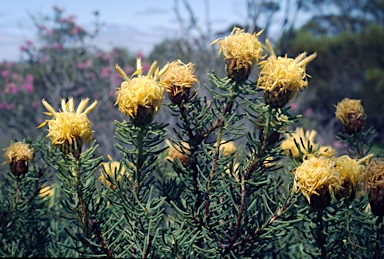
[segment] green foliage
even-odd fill
[[[154,122],[139,127],[119,114],[112,124],[110,109],[114,104],[108,92],[119,84],[111,83],[113,74],[105,78],[89,76],[105,65],[112,71],[115,60],[128,66],[132,60],[124,50],[115,50],[116,56],[105,59],[95,58],[87,47],[72,47],[92,36],[85,32],[70,36],[75,25],[71,23],[56,27],[55,23],[61,23],[62,11],[56,8],[53,28],[53,32],[41,31],[43,40],[53,43],[69,44],[57,54],[52,48],[44,49],[37,48],[28,65],[38,70],[36,80],[49,86],[48,91],[56,93],[48,103],[57,103],[62,96],[72,95],[74,84],[84,86],[84,91],[75,91],[77,98],[98,93],[102,95],[97,119],[91,120],[113,128],[113,133],[102,137],[95,134],[95,140],[87,145],[75,142],[72,149],[52,144],[42,135],[27,141],[35,150],[34,156],[28,164],[28,173],[17,176],[8,170],[2,174],[0,204],[0,257],[51,257],[76,258],[89,257],[130,258],[371,258],[383,256],[383,216],[374,216],[370,209],[367,190],[361,182],[360,190],[347,197],[338,198],[332,195],[330,204],[323,209],[315,209],[296,188],[294,171],[309,156],[320,156],[320,145],[312,146],[309,140],[294,140],[300,156],[295,158],[281,150],[280,144],[290,128],[298,123],[301,116],[293,114],[290,106],[275,108],[265,103],[255,81],[249,80],[237,82],[217,74],[215,70],[208,74],[208,82],[193,90],[187,99],[177,104],[165,102],[160,111],[177,122],[171,125],[157,113]],[[309,66],[309,72],[313,77],[310,90],[317,95],[316,106],[323,101],[321,108],[332,110],[339,98],[332,99],[330,93],[337,93],[339,97],[360,92],[358,85],[335,88],[328,85],[337,76],[329,72],[337,65],[355,71],[352,78],[357,81],[364,77],[377,84],[377,90],[381,90],[380,61],[374,55],[375,65],[363,64],[364,71],[358,70],[359,64],[349,61],[348,56],[372,45],[359,42],[356,38],[381,33],[382,27],[372,27],[359,34],[320,38],[324,44],[318,45],[318,38],[306,33],[297,34],[295,46],[310,52],[317,52],[322,68]],[[351,156],[360,160],[370,153],[377,136],[373,128],[364,127],[362,131],[351,135],[340,133],[338,139]],[[79,68],[72,60],[92,61],[95,66]],[[309,107],[311,99],[303,100],[304,93],[298,98]],[[99,137],[110,144],[109,149],[99,143]],[[345,54],[346,60],[335,57],[340,52]],[[41,64],[42,57],[49,57],[49,62]],[[341,48],[347,41],[351,48]],[[76,151],[63,154],[60,150]],[[206,60],[214,58],[206,54]],[[371,111],[364,105],[369,116]],[[56,37],[63,34],[68,37]]]

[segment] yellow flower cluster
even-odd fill
[[[11,143],[9,147],[5,149],[6,151],[4,155],[8,163],[19,161],[25,161],[29,162],[32,158],[34,153],[34,149],[27,144],[22,142],[13,142],[15,143]]]
[[[298,191],[300,190],[310,204],[310,197],[313,195],[320,195],[318,191],[325,187],[328,190],[330,194],[336,194],[346,188],[356,190],[358,189],[364,178],[364,174],[365,166],[362,164],[367,161],[373,155],[369,155],[359,160],[353,159],[346,155],[337,158],[320,156],[320,158],[310,154],[304,157],[305,158],[302,164],[296,168],[293,172],[295,176],[295,183],[294,188]],[[347,193],[347,195],[351,195],[351,193]]]
[[[171,93],[174,96],[180,93],[184,93],[188,89],[192,87],[194,83],[199,82],[194,73],[193,63],[184,64],[181,60],[177,60],[169,64],[167,71],[161,76],[161,82],[165,87],[167,92]]]
[[[130,79],[124,71],[116,64],[116,71],[123,77],[124,81],[116,92],[117,98],[115,105],[118,104],[120,112],[132,118],[136,117],[139,106],[147,108],[154,108],[154,116],[159,110],[162,103],[164,88],[159,81],[160,76],[164,74],[168,67],[167,64],[160,72],[157,66],[157,61],[153,62],[147,75],[142,75],[142,70],[141,59],[137,58],[137,68]]]
[[[225,60],[232,60],[234,63],[233,69],[239,70],[243,68],[247,70],[256,62],[262,58],[262,54],[264,46],[258,39],[262,31],[252,34],[243,32],[244,30],[236,27],[235,26],[230,35],[222,39],[218,39],[214,40],[211,44],[220,44],[219,55],[223,52]]]
[[[307,148],[308,142],[313,147],[316,145],[314,141],[317,134],[316,130],[304,131],[302,127],[298,127],[294,133],[285,134],[285,140],[281,144],[281,148],[285,154],[290,155],[289,150],[290,150],[294,158],[299,158],[300,154],[295,142],[298,144],[301,150],[302,154],[308,154]],[[336,153],[333,148],[329,146],[320,146],[319,154],[323,156],[332,156]]]
[[[294,170],[295,180],[294,189],[300,190],[309,203],[311,195],[320,195],[318,191],[319,190],[324,187],[331,193],[332,193],[341,189],[343,183],[342,179],[338,173],[334,168],[334,162],[326,157],[317,157],[310,155],[308,155],[301,165]]]
[[[298,92],[308,85],[307,77],[309,76],[306,72],[306,65],[315,58],[317,54],[315,53],[307,57],[307,52],[302,53],[294,59],[290,58],[286,56],[282,57],[277,57],[268,40],[265,41],[270,52],[270,57],[258,63],[261,69],[257,83],[257,86],[261,88],[265,91],[271,91],[277,88],[281,91],[290,91],[298,94]]]
[[[111,157],[108,154],[108,157],[110,161],[101,163],[100,166],[104,169],[106,174],[110,177],[114,177],[119,173],[121,173],[117,176],[116,180],[119,181],[121,180],[123,175],[127,175],[128,173],[124,165],[121,165],[121,163],[117,161],[113,161]],[[101,170],[100,172],[99,179],[103,184],[107,186],[113,190],[117,190],[117,186],[112,183],[105,177],[103,172]],[[118,171],[121,170],[120,172]]]
[[[63,144],[65,141],[71,144],[79,137],[82,141],[86,141],[90,143],[92,136],[91,123],[86,115],[90,112],[96,107],[98,101],[95,101],[85,110],[90,98],[82,99],[77,109],[75,111],[73,98],[69,98],[68,102],[65,102],[65,99],[62,99],[61,104],[62,112],[55,112],[55,111],[48,102],[43,99],[42,102],[48,111],[44,114],[54,117],[50,120],[47,120],[38,126],[38,128],[42,127],[48,124],[48,136],[51,140],[53,144],[58,145]]]
[[[342,156],[334,159],[335,163],[335,169],[338,173],[339,171],[340,176],[343,180],[348,182],[354,186],[359,188],[359,184],[363,182],[364,178],[364,174],[365,166],[361,163],[371,157],[369,155],[361,160],[359,160],[353,159],[346,155]]]

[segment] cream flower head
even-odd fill
[[[308,86],[307,77],[311,77],[306,73],[306,65],[315,58],[317,54],[315,53],[307,57],[307,53],[305,52],[302,53],[294,59],[288,58],[286,54],[284,57],[277,57],[275,53],[270,44],[269,40],[266,40],[266,44],[271,54],[269,58],[260,62],[259,65],[261,69],[257,83],[257,87],[264,89],[264,91],[271,91],[277,88],[280,92],[285,91],[290,91],[298,94],[303,88]]]
[[[142,75],[142,70],[141,59],[137,58],[137,69],[129,79],[126,73],[116,64],[116,69],[125,81],[122,82],[120,88],[116,91],[117,99],[115,105],[118,103],[119,111],[128,116],[135,118],[139,109],[139,106],[149,109],[153,109],[153,116],[157,113],[161,107],[164,89],[164,88],[159,81],[160,76],[163,75],[168,68],[168,63],[160,72],[155,60],[149,70],[147,75]]]
[[[77,138],[79,138],[83,141],[90,143],[92,139],[91,123],[86,115],[90,112],[95,108],[97,104],[96,99],[86,110],[85,108],[89,102],[89,98],[83,99],[75,111],[73,97],[70,97],[66,103],[64,98],[61,101],[61,107],[62,111],[56,112],[51,106],[48,102],[43,99],[42,102],[48,111],[44,113],[47,115],[53,117],[51,120],[46,120],[37,127],[40,128],[48,124],[48,136],[51,140],[54,145],[60,145],[66,142],[70,144],[76,141]]]
[[[294,189],[298,191],[300,190],[309,203],[311,202],[311,195],[320,195],[319,191],[324,188],[331,194],[341,189],[342,188],[343,180],[340,176],[339,172],[335,170],[335,162],[329,158],[325,157],[316,157],[312,155],[307,155],[304,160],[302,164],[294,170],[295,180]]]
[[[161,82],[165,87],[167,92],[169,92],[175,95],[183,92],[187,89],[192,87],[194,83],[198,82],[198,80],[194,74],[194,67],[193,69],[194,64],[192,63],[184,64],[181,60],[177,60],[169,64],[167,71],[161,76]]]
[[[366,119],[366,114],[364,113],[364,109],[362,105],[360,100],[346,98],[339,102],[336,106],[336,110],[335,114],[337,119],[341,121],[345,127],[346,131],[349,133],[354,133],[359,132],[362,128]]]
[[[364,176],[365,165],[363,165],[363,162],[367,161],[372,155],[368,155],[362,159],[358,160],[350,158],[348,155],[338,157],[334,158],[335,160],[335,170],[339,172],[341,176],[344,181],[348,181],[356,187],[364,180]]]
[[[218,39],[214,40],[211,44],[220,44],[219,55],[223,52],[225,60],[235,60],[235,64],[234,68],[238,70],[242,68],[247,68],[257,61],[262,58],[262,54],[264,46],[258,39],[258,35],[259,37],[263,31],[256,33],[252,34],[244,32],[244,29],[234,27],[230,35],[222,39]]]
[[[218,57],[222,52],[224,55],[224,60],[226,60],[226,68],[227,76],[232,79],[236,81],[243,81],[247,79],[252,69],[254,63],[258,62],[259,60],[263,58],[262,54],[264,46],[258,39],[262,31],[252,34],[243,32],[245,30],[235,27],[234,27],[230,35],[222,39],[218,39],[214,40],[211,44],[220,44],[220,50],[219,48]]]
[[[9,147],[4,150],[6,151],[4,155],[8,163],[19,161],[25,161],[29,162],[32,158],[34,153],[34,149],[27,144],[22,142],[12,142]]]

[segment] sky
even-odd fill
[[[181,24],[177,19],[175,7],[179,9],[182,18],[188,19],[189,15],[182,0],[144,0],[140,1],[128,0],[22,0],[2,0],[0,7],[0,61],[7,60],[12,61],[21,59],[19,47],[27,40],[35,40],[37,31],[32,22],[31,15],[53,15],[53,5],[64,9],[64,16],[75,15],[75,22],[86,29],[91,29],[95,20],[93,12],[97,10],[100,14],[100,21],[104,24],[94,44],[107,51],[114,46],[125,47],[134,52],[149,53],[156,44],[167,38],[180,37],[181,29]],[[246,21],[246,0],[188,0],[199,25],[203,32],[207,30],[207,20],[211,25],[212,31],[221,31],[236,23],[243,25]]]

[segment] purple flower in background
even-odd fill
[[[91,60],[88,60],[84,62],[80,62],[77,64],[77,68],[81,69],[82,70],[86,69],[92,66],[92,64]]]
[[[4,93],[10,94],[8,93],[17,94],[19,90],[15,83],[11,82],[12,83],[9,83],[7,87],[4,91]]]
[[[76,27],[71,30],[71,33],[72,35],[76,35],[80,34],[83,30],[81,27],[78,26]]]
[[[1,77],[5,77],[4,78],[8,77],[10,73],[9,70],[2,70],[0,73]]]
[[[22,76],[17,73],[12,73],[12,80],[14,81],[21,82],[23,80]]]
[[[309,116],[308,117],[312,115],[313,114],[313,110],[310,108],[306,108],[305,111],[305,116]]]
[[[123,67],[125,68],[123,69],[125,73],[130,74],[131,74],[136,71],[135,70],[132,66],[125,66],[127,67]],[[148,70],[149,68],[149,64],[147,63],[146,62],[147,66],[148,67],[145,67],[145,63],[143,65],[143,70],[145,70],[145,68]]]
[[[28,49],[28,47],[24,45],[21,45],[19,48],[20,51],[27,51]]]
[[[54,46],[53,46],[55,50],[62,50],[62,45],[59,43],[54,43]]]
[[[136,58],[141,58],[141,60],[144,56],[144,54],[140,51],[136,53]]]
[[[40,105],[40,103],[35,101],[36,102],[32,102],[32,106],[31,104],[33,110],[37,110]]]
[[[110,67],[103,67],[101,73],[101,77],[104,78],[108,78],[110,75]]]
[[[11,110],[15,107],[14,106],[13,104],[6,104],[6,110]]]
[[[23,90],[24,90],[29,93],[33,92],[33,75],[29,75],[31,74],[27,75],[23,84],[22,85]]]

